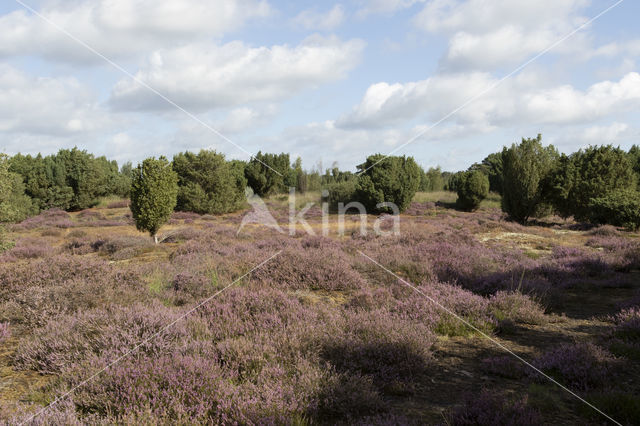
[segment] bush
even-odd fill
[[[138,166],[133,178],[131,192],[131,209],[138,231],[148,231],[157,244],[157,233],[160,227],[168,221],[176,204],[178,189],[177,183],[178,179],[177,175],[172,169],[166,158],[161,157],[157,160],[151,157]]]
[[[592,199],[610,198],[612,193],[620,191],[630,192],[635,190],[636,185],[634,172],[628,155],[622,149],[610,146],[591,147],[577,152],[568,157],[562,156],[551,178],[550,191],[550,196],[555,208],[562,216],[567,217],[573,215],[578,221],[592,221]],[[614,205],[623,200],[621,195],[613,197],[611,201]]]
[[[579,343],[575,344],[566,344],[555,349],[550,350],[537,359],[533,364],[538,368],[551,375],[570,388],[585,391],[601,387],[612,381],[616,360],[611,353],[600,347],[590,343]],[[547,380],[537,373],[530,373],[540,380]]]
[[[201,150],[199,154],[188,152],[175,155],[173,161],[173,170],[177,173],[179,189],[176,206],[177,210],[195,212],[201,214],[220,214],[238,210],[244,205],[246,181],[243,170],[239,170],[226,160],[223,154],[219,154],[214,151]]]
[[[502,396],[484,390],[479,394],[470,394],[466,395],[462,406],[452,411],[447,417],[447,424],[454,426],[483,426],[536,425],[542,424],[540,413],[528,405],[526,397],[516,400],[509,400]]]
[[[591,223],[600,224],[607,224],[617,226],[621,226],[633,230],[640,228],[640,193],[633,190],[619,190],[597,198],[591,198],[589,203],[588,218]]]
[[[460,179],[457,186],[457,192],[458,196],[457,203],[458,207],[464,210],[471,211],[477,210],[482,200],[486,198],[489,192],[489,180],[487,176],[481,172],[476,170],[476,171],[467,172],[460,176]]]
[[[420,168],[412,157],[398,156],[386,157],[380,154],[376,154],[368,157],[365,163],[357,166],[361,173],[358,182],[358,187],[356,191],[358,200],[364,204],[366,208],[374,210],[377,202],[390,202],[395,204],[401,212],[409,206],[419,186],[421,178],[421,172]]]
[[[543,147],[541,141],[541,135],[534,139],[523,139],[520,145],[513,144],[510,148],[504,148],[502,153],[503,173],[503,183],[502,210],[508,214],[511,218],[521,223],[525,223],[529,218],[541,216],[545,212],[544,199],[544,189],[543,184],[551,171],[558,154],[553,146]]]
[[[349,202],[356,201],[356,181],[354,180],[347,181],[336,183],[329,185],[327,189],[328,193],[328,197],[326,201],[329,206],[329,210],[334,213],[338,211],[338,203],[348,204]]]
[[[245,167],[245,175],[248,184],[258,196],[263,196],[278,193],[286,192],[288,180],[291,168],[289,162],[289,154],[271,154],[258,152]]]

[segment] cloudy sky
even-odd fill
[[[591,20],[618,0],[346,0],[337,3],[294,0],[19,0],[3,0],[0,4],[0,152],[47,153],[74,146],[124,162],[208,147],[244,160],[259,150],[300,155],[306,168],[338,162],[340,168],[351,169],[372,152],[413,155],[424,167],[439,165],[448,170],[462,169],[524,136],[543,134],[543,139],[566,153],[591,144],[614,144],[627,148],[640,141],[640,1],[625,0],[589,24]]]

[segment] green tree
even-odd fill
[[[486,174],[478,170],[474,170],[463,173],[458,183],[457,193],[458,195],[457,204],[460,209],[468,211],[473,211],[478,209],[481,203],[487,196],[489,192],[489,179]]]
[[[536,138],[523,139],[520,145],[513,144],[510,148],[504,148],[502,152],[503,178],[502,210],[506,212],[511,218],[521,223],[526,223],[529,218],[540,216],[547,210],[545,203],[545,196],[543,183],[553,168],[558,154],[553,146],[543,147],[540,133]]]
[[[630,161],[631,161],[633,168],[639,180],[640,178],[640,146],[636,145],[634,145],[630,148],[629,153]]]
[[[622,226],[632,230],[636,230],[640,228],[640,193],[634,190],[628,189],[620,189],[604,195],[600,197],[591,199],[589,205],[589,222],[597,224],[608,224],[618,226]]]
[[[636,187],[636,178],[629,155],[619,148],[609,146],[592,146],[568,156],[562,156],[549,179],[549,197],[557,212],[565,217],[573,215],[577,220],[589,221],[591,216],[591,200],[603,198],[617,191],[628,190],[634,191]]]
[[[435,168],[431,167],[427,171],[422,173],[420,185],[420,191],[429,192],[442,191],[445,186],[445,182],[443,178],[441,169],[439,166]]]
[[[173,159],[173,170],[177,173],[179,189],[177,199],[177,209],[183,211],[192,211],[198,213],[220,214],[238,210],[244,206],[246,181],[240,168],[244,166],[239,163],[233,164],[226,161],[224,155],[214,151],[202,150],[197,154],[188,152],[176,154]]]
[[[502,195],[502,182],[503,172],[502,155],[499,151],[498,153],[493,153],[484,158],[481,163],[474,163],[469,169],[470,171],[475,170],[479,170],[488,176],[490,186],[488,190]]]
[[[419,166],[412,157],[398,156],[385,157],[381,154],[376,154],[368,157],[365,162],[357,167],[360,173],[358,180],[356,194],[361,202],[366,205],[363,200],[371,205],[374,201],[383,202],[391,202],[397,205],[401,213],[409,206],[419,186],[422,174]]]
[[[0,222],[19,222],[34,213],[34,207],[32,201],[25,193],[25,188],[21,176],[13,172],[9,171],[9,162],[8,157],[4,154],[0,154]]]
[[[137,167],[133,175],[131,190],[131,203],[130,207],[138,230],[148,232],[158,244],[157,234],[161,226],[167,222],[176,205],[178,190],[178,177],[165,157],[160,157],[159,159],[149,158]]]
[[[245,170],[245,176],[249,185],[257,195],[262,196],[287,192],[287,185],[290,181],[291,177],[289,159],[289,154],[282,153],[280,154],[274,154],[258,152],[248,163]]]

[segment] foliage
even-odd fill
[[[489,192],[489,179],[485,174],[477,170],[473,171],[467,172],[460,176],[457,186],[457,192],[458,196],[457,203],[458,207],[464,210],[469,211],[477,210],[479,208],[480,204],[487,196]]]
[[[591,220],[591,200],[607,197],[615,191],[633,191],[636,187],[636,179],[628,154],[619,148],[609,145],[596,147],[592,146],[568,156],[562,155],[549,179],[548,190],[550,198],[555,208],[562,216],[567,217],[573,215],[577,220],[586,221]],[[612,202],[621,197],[615,196],[608,201]]]
[[[328,203],[330,212],[334,213],[338,211],[339,203],[346,205],[351,202],[356,200],[356,180],[350,180],[348,181],[330,184],[327,188],[328,193],[328,197],[326,201]]]
[[[396,156],[386,157],[381,154],[377,154],[368,157],[366,161],[357,167],[360,172],[356,193],[358,199],[368,208],[375,208],[374,202],[391,202],[398,206],[401,213],[408,207],[419,186],[421,175],[420,168],[412,157]]]
[[[640,193],[634,190],[627,189],[611,192],[601,197],[590,199],[588,213],[587,213],[589,221],[596,224],[607,224],[624,227],[632,230],[636,230],[640,228]]]
[[[39,154],[35,157],[18,154],[10,159],[10,170],[22,177],[25,187],[25,192],[33,201],[38,210],[44,210],[52,208],[60,208],[66,210],[80,210],[94,206],[98,203],[98,197],[113,194],[125,196],[128,190],[127,166],[123,168],[123,173],[121,174],[115,161],[109,161],[104,157],[95,157],[85,151],[74,148],[70,150],[62,149],[57,154],[43,157]]]
[[[5,154],[0,154],[0,222],[17,222],[23,220],[33,212],[33,206],[29,197],[25,195],[23,182],[21,177],[17,174],[9,171],[9,163],[8,158]]]
[[[289,154],[282,153],[280,154],[275,154],[258,152],[247,164],[245,170],[245,175],[248,184],[258,196],[263,196],[278,193],[282,193],[287,191],[287,183],[290,183],[290,173]]]
[[[202,150],[197,154],[189,152],[176,154],[173,159],[173,170],[177,173],[179,189],[177,199],[177,210],[195,212],[201,214],[220,214],[235,211],[244,205],[246,181],[244,173],[240,174],[242,165],[235,165],[226,161],[224,155],[211,151]]]
[[[504,148],[502,152],[503,176],[502,210],[506,212],[512,219],[525,224],[529,218],[541,215],[544,210],[544,196],[543,183],[551,171],[558,154],[553,146],[543,147],[541,142],[542,138],[540,134],[535,138],[523,138],[520,145],[513,144],[510,148]]]
[[[435,168],[431,167],[426,172],[422,172],[419,190],[425,192],[431,192],[440,191],[444,190],[445,185],[445,181],[443,177],[442,172],[439,166]]]
[[[131,191],[131,210],[138,230],[147,231],[157,240],[157,233],[160,227],[169,220],[177,201],[178,185],[178,175],[171,169],[171,165],[163,156],[158,159],[152,158],[144,160],[136,169],[133,177]]]
[[[480,164],[475,164],[470,167],[470,170],[479,170],[488,176],[489,182],[489,191],[499,193],[497,194],[502,194],[503,178],[503,170],[502,153],[492,153],[482,160]]]

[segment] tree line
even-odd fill
[[[569,155],[561,154],[552,145],[544,146],[540,134],[535,138],[527,138],[487,157],[467,170],[455,173],[443,172],[439,167],[423,170],[412,157],[372,155],[356,168],[356,172],[342,171],[335,165],[322,172],[320,167],[310,171],[303,170],[300,158],[292,162],[288,153],[258,153],[249,161],[227,160],[223,154],[206,150],[176,154],[171,162],[165,158],[150,159],[134,168],[129,162],[119,168],[117,163],[76,148],[60,150],[56,155],[0,155],[0,222],[16,222],[45,209],[58,208],[70,211],[82,210],[97,205],[101,196],[143,197],[145,191],[164,201],[163,209],[152,203],[133,215],[140,216],[145,211],[164,210],[160,217],[168,217],[174,209],[205,214],[222,214],[245,208],[247,186],[260,196],[286,193],[292,187],[300,192],[328,190],[327,201],[333,212],[352,201],[359,201],[370,213],[391,211],[380,203],[394,203],[401,212],[407,208],[417,191],[457,191],[459,209],[475,210],[490,191],[501,195],[502,208],[511,219],[522,223],[554,213],[580,221],[638,228],[640,224],[640,196],[638,190],[640,175],[640,148],[634,145],[628,152],[610,145],[589,147]],[[153,177],[167,187],[156,193],[145,176]]]

